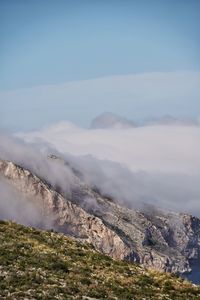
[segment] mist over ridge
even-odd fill
[[[87,184],[97,187],[103,194],[112,196],[117,202],[130,208],[142,203],[147,203],[167,209],[191,213],[200,216],[200,189],[199,185],[200,177],[200,127],[183,124],[159,125],[148,125],[140,127],[118,129],[114,128],[100,129],[86,129],[80,128],[69,122],[64,121],[44,128],[39,131],[15,134],[15,136],[1,133],[0,158],[12,161],[28,169],[54,186],[60,186],[69,196],[74,183],[73,174],[68,166],[58,162],[53,162],[48,159],[48,155],[55,154],[70,164],[82,173]]]

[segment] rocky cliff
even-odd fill
[[[90,187],[83,182],[80,175],[77,170],[73,170],[74,174],[75,182],[70,195],[66,195],[65,191],[61,187],[57,186],[57,191],[46,182],[27,170],[11,162],[5,161],[0,161],[0,169],[1,179],[6,180],[7,184],[13,188],[35,206],[40,217],[34,226],[52,228],[81,240],[89,241],[96,249],[116,259],[123,259],[137,262],[149,267],[154,267],[158,269],[172,272],[183,273],[191,271],[191,266],[190,261],[198,260],[200,256],[200,220],[189,215],[163,211],[149,206],[139,211],[126,208],[118,205],[112,200],[107,197],[102,196],[97,190]]]

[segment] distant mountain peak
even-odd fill
[[[105,112],[101,114],[94,119],[92,120],[90,128],[93,129],[105,129],[109,128],[120,129],[124,129],[134,127],[136,126],[134,122],[118,115],[114,114],[110,112]]]

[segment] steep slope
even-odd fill
[[[0,161],[0,174],[4,176],[11,185],[14,186],[17,191],[22,193],[23,197],[26,197],[27,201],[31,201],[41,217],[42,218],[33,225],[48,228],[53,228],[64,233],[86,241],[92,243],[95,247],[97,249],[109,255],[114,258],[123,259],[123,255],[129,250],[119,236],[113,231],[105,226],[100,219],[84,211],[83,209],[64,198],[50,187],[50,186],[28,171],[12,163],[13,162]]]
[[[137,300],[148,299],[172,299],[177,300],[200,299],[200,288],[169,273],[161,273],[157,271],[145,269],[137,265],[122,261],[114,261],[107,256],[103,255],[96,251],[89,245],[78,242],[61,234],[52,232],[41,231],[13,223],[0,221],[0,298],[3,299],[68,299],[133,299]]]
[[[77,170],[73,170],[75,180],[71,195],[66,195],[62,188],[58,186],[59,193],[54,190],[46,183],[30,172],[10,162],[0,161],[0,173],[4,180],[18,191],[32,203],[42,217],[33,225],[44,228],[53,228],[61,232],[92,243],[94,247],[104,253],[109,255],[114,258],[135,261],[149,267],[153,267],[158,269],[172,272],[183,273],[191,271],[191,261],[199,260],[200,254],[200,219],[188,215],[162,211],[151,207],[147,207],[142,211],[131,210],[118,205],[108,198],[103,196],[97,191],[86,185],[80,178],[81,177]]]

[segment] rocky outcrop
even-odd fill
[[[50,185],[28,171],[10,162],[0,161],[0,173],[8,182],[29,199],[42,211],[43,223],[50,224],[48,226],[64,233],[89,242],[93,244],[96,249],[117,259],[124,259],[137,262],[149,267],[153,267],[162,270],[179,273],[191,272],[190,261],[200,258],[200,220],[189,215],[163,211],[149,206],[139,211],[119,206],[113,201],[107,197],[102,196],[97,189],[93,189],[84,183],[81,179],[77,170],[73,170],[75,179],[76,179],[70,195],[66,196],[65,192],[62,188],[58,186],[59,193],[53,189]]]
[[[0,161],[0,174],[6,178],[12,186],[13,186],[25,196],[27,196],[27,201],[33,201],[42,218],[39,224],[35,224],[36,226],[52,228],[93,244],[95,248],[104,253],[107,254],[116,259],[123,259],[125,253],[129,253],[129,249],[118,235],[113,231],[103,224],[101,219],[88,213],[81,208],[64,198],[50,187],[47,183],[42,182],[38,177],[11,162],[4,161]]]

